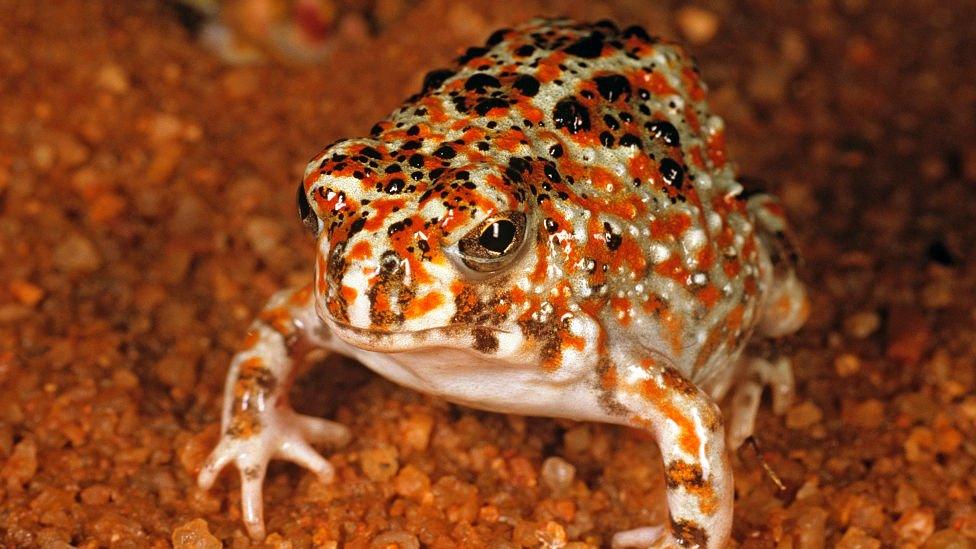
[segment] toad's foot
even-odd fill
[[[669,534],[668,529],[664,526],[653,526],[651,527],[645,527],[619,532],[613,536],[612,543],[612,549],[637,548],[678,548],[686,546]]]
[[[773,412],[777,415],[784,415],[792,402],[795,390],[795,382],[792,370],[792,362],[787,358],[781,357],[772,362],[759,358],[749,360],[746,379],[738,385],[731,403],[731,415],[727,435],[729,446],[733,449],[739,448],[754,432],[757,413],[760,405],[763,389],[766,385],[772,389]]]
[[[288,408],[266,416],[259,431],[245,436],[226,429],[217,446],[208,457],[198,477],[198,485],[204,489],[209,489],[222,469],[232,461],[241,475],[241,499],[243,519],[250,536],[256,539],[264,539],[265,529],[263,516],[262,487],[268,461],[276,458],[291,461],[314,472],[323,483],[330,483],[334,476],[334,468],[309,443],[329,443],[342,446],[351,439],[349,430],[341,424],[318,418],[300,415]]]

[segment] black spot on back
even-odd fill
[[[554,108],[552,113],[554,124],[557,129],[562,128],[566,128],[570,133],[574,134],[580,131],[588,131],[590,127],[589,111],[574,97],[568,97],[559,101]]]
[[[665,158],[660,162],[659,171],[666,183],[678,189],[682,188],[684,176],[684,171],[680,165],[677,162],[670,158]]]
[[[530,75],[520,75],[512,84],[513,88],[517,89],[521,94],[529,97],[533,97],[538,93],[540,86],[539,80]]]
[[[595,30],[594,32],[572,44],[563,50],[568,54],[590,59],[599,57],[604,44],[604,34]]]
[[[656,139],[660,139],[666,144],[675,147],[680,147],[680,136],[678,131],[670,122],[664,121],[646,122],[645,127],[652,136]]]
[[[441,86],[446,80],[455,74],[454,71],[447,69],[437,69],[427,73],[424,78],[423,82],[422,91],[421,93],[426,93]]]
[[[631,92],[631,87],[629,82],[624,76],[617,74],[610,74],[612,75],[600,76],[594,78],[598,91],[603,98],[611,102],[618,98],[630,96]]]
[[[473,91],[485,92],[487,88],[497,88],[501,86],[500,81],[495,77],[485,73],[476,73],[467,79],[465,83],[465,89]]]

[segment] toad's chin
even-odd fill
[[[504,348],[521,347],[521,334],[504,330],[494,326],[485,326],[466,324],[456,324],[409,330],[393,330],[378,328],[361,328],[328,316],[324,320],[334,335],[348,344],[363,350],[386,353],[396,353],[435,348],[469,350],[480,354],[495,355]]]

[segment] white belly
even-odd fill
[[[341,342],[335,350],[357,359],[372,370],[399,385],[470,407],[494,412],[595,421],[607,421],[607,413],[600,404],[595,375],[578,376],[571,380],[561,380],[534,364],[505,364],[462,349],[436,348],[395,353],[382,353],[363,350]]]

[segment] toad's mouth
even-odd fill
[[[476,348],[477,342],[487,337],[495,338],[511,332],[494,326],[487,326],[471,324],[454,324],[411,330],[391,330],[379,328],[364,328],[355,326],[328,316],[324,320],[334,334],[347,343],[363,350],[382,352],[401,352],[429,348]]]

